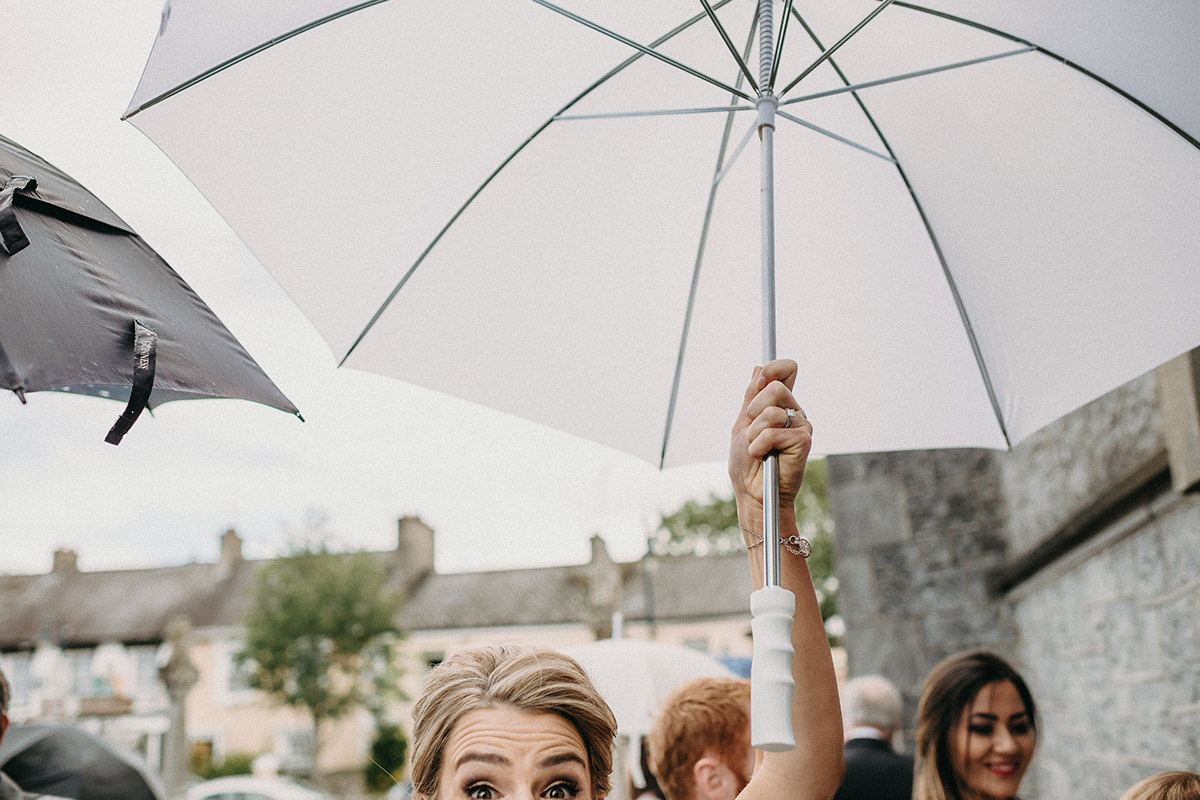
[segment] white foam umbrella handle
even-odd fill
[[[794,685],[791,668],[794,652],[791,641],[792,622],[795,608],[795,598],[792,592],[779,586],[767,586],[751,593],[753,656],[751,671],[751,694],[752,746],[765,751],[785,751],[795,747],[792,719],[792,697]]]

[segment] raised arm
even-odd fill
[[[796,605],[791,637],[794,650],[792,673],[795,683],[792,706],[792,718],[796,746],[794,750],[758,754],[758,765],[750,782],[739,797],[743,800],[827,800],[838,789],[844,770],[842,726],[836,679],[828,642],[805,558],[780,548],[780,584],[795,595]],[[799,534],[794,508],[812,443],[812,427],[792,394],[797,371],[795,361],[777,360],[755,370],[732,432],[729,465],[740,522],[747,545],[754,588],[761,589],[765,582],[761,544],[755,544],[763,530],[763,461],[770,452],[779,455],[779,534],[782,541]]]

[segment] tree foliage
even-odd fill
[[[404,778],[404,767],[408,746],[408,740],[400,726],[390,723],[382,723],[378,727],[370,748],[369,760],[364,773],[365,784],[369,790],[383,792]]]
[[[657,529],[650,538],[650,550],[653,555],[696,555],[723,554],[742,551],[745,547],[737,516],[736,504],[731,494],[726,498],[711,492],[706,503],[690,499],[674,512],[663,516]],[[829,500],[827,463],[822,459],[814,459],[807,464],[803,485],[796,501],[797,518],[800,534],[810,541],[812,550],[808,563],[820,603],[823,618],[828,622],[837,615],[837,580],[834,573],[833,518]]]
[[[333,553],[323,544],[306,544],[260,568],[253,587],[253,606],[245,621],[245,643],[236,661],[247,670],[250,686],[273,695],[285,705],[304,708],[311,712],[317,748],[320,742],[320,725],[362,705],[378,716],[385,702],[398,693],[394,648],[402,634],[394,621],[401,602],[400,593],[389,588],[387,572],[377,558],[367,553]]]

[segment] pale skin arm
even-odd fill
[[[832,659],[806,560],[780,548],[780,584],[795,595],[796,607],[791,637],[795,655],[792,668],[795,684],[792,712],[796,749],[784,752],[758,753],[757,767],[749,784],[738,797],[744,800],[828,800],[838,788],[844,772],[843,733],[837,685]],[[762,532],[763,460],[772,450],[779,455],[779,534],[782,539],[798,533],[794,505],[812,443],[812,428],[792,394],[798,367],[793,360],[777,360],[755,370],[732,432],[729,467],[740,524],[751,531]],[[763,551],[760,545],[749,550],[754,590],[764,587]],[[796,409],[796,415],[787,429],[787,408]]]

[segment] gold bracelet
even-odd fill
[[[800,537],[797,533],[780,540],[780,544],[784,546],[788,551],[803,558],[807,559],[811,554],[811,544],[806,538]],[[740,529],[757,540],[747,545],[747,551],[764,543],[764,539],[763,534],[752,531],[739,524]]]

